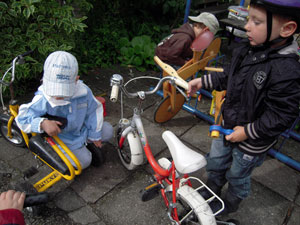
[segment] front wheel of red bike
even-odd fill
[[[141,143],[137,133],[135,132],[129,132],[125,138],[124,142],[123,142],[122,146],[119,145],[123,129],[119,128],[117,132],[117,143],[118,149],[117,147],[119,157],[120,157],[122,164],[127,170],[134,170],[137,166],[142,164],[143,162],[143,151]]]

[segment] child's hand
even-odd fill
[[[63,124],[62,123],[58,121],[52,120],[46,120],[48,119],[44,120],[41,124],[41,129],[45,131],[49,136],[55,136],[61,132],[61,129],[58,127]]]
[[[243,126],[237,126],[233,128],[234,132],[229,135],[226,135],[225,138],[226,140],[234,143],[235,142],[240,142],[246,140],[248,138],[246,134]]]
[[[96,141],[93,141],[94,145],[99,148],[103,147],[102,146],[102,141],[100,140]]]
[[[8,191],[1,193],[0,198],[0,210],[9,209],[17,209],[21,211],[22,211],[26,194],[24,193],[12,190],[8,190]]]
[[[198,79],[194,79],[188,82],[188,88],[187,93],[188,97],[193,96],[202,86],[201,78],[196,78]]]

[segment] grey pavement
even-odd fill
[[[118,157],[115,140],[105,145],[106,161],[100,168],[90,167],[72,181],[62,180],[46,191],[51,193],[51,201],[46,204],[41,216],[34,216],[25,211],[27,224],[50,224],[67,225],[71,224],[112,225],[166,225],[170,224],[162,198],[159,196],[147,202],[141,202],[139,191],[149,184],[152,172],[147,162],[134,171],[127,171],[122,165]],[[263,165],[255,170],[252,179],[252,192],[249,198],[243,201],[239,211],[222,219],[233,218],[239,220],[242,225],[300,225],[300,172],[269,156]],[[161,135],[164,130],[171,130],[187,145],[200,153],[205,154],[209,152],[211,140],[208,136],[209,124],[188,112],[182,110],[171,120],[163,124],[157,124],[153,122],[154,111],[161,98],[156,95],[148,96],[143,105],[144,110],[143,117],[143,122],[153,153],[156,158],[170,155]],[[23,180],[23,172],[31,166],[38,167],[39,173],[30,178],[29,182],[33,183],[51,171],[48,167],[38,162],[29,150],[12,146],[0,137],[0,191],[4,191]],[[154,72],[143,73],[127,68],[116,67],[108,69],[95,70],[91,76],[82,78],[92,89],[95,95],[105,94],[107,115],[106,120],[116,127],[120,116],[120,103],[111,103],[108,98],[110,89],[109,84],[110,76],[115,73],[120,73],[127,80],[131,77],[146,75],[159,76]],[[300,144],[289,138],[280,151],[300,162]],[[132,99],[125,99],[125,116],[131,116],[136,100]],[[147,90],[153,82],[143,81],[134,84],[131,88],[135,90],[140,89]],[[207,113],[209,109],[208,101],[203,99],[198,109]],[[194,174],[205,181],[206,177],[205,168]]]

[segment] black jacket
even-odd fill
[[[233,52],[233,57],[230,65],[225,69],[223,73],[213,73],[202,77],[203,88],[221,90],[227,90],[225,101],[222,106],[223,124],[224,128],[232,129],[236,126],[244,126],[248,139],[236,145],[245,153],[253,155],[264,153],[276,143],[278,136],[292,125],[299,113],[300,87],[300,68],[299,57],[296,52],[297,48],[297,42],[288,42],[290,43],[276,49],[258,49],[252,48],[247,42]]]

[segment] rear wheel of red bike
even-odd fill
[[[22,134],[20,130],[15,123],[12,124],[11,131],[12,136],[11,138],[7,136],[8,130],[7,124],[3,123],[0,123],[0,132],[3,138],[10,143],[18,147],[25,147],[25,142],[23,138]]]
[[[136,132],[129,132],[125,139],[122,146],[119,146],[119,143],[123,129],[119,128],[117,132],[117,143],[118,149],[117,147],[119,157],[120,157],[122,164],[126,169],[130,170],[134,170],[137,166],[142,164],[143,162],[142,148],[139,137],[138,136]]]
[[[192,225],[196,224],[201,225],[216,225],[216,221],[210,208],[208,204],[202,196],[196,191],[191,187],[187,185],[183,185],[185,186],[180,187],[177,191],[178,202],[180,203],[177,207],[179,219],[182,222],[179,224],[186,225]]]

